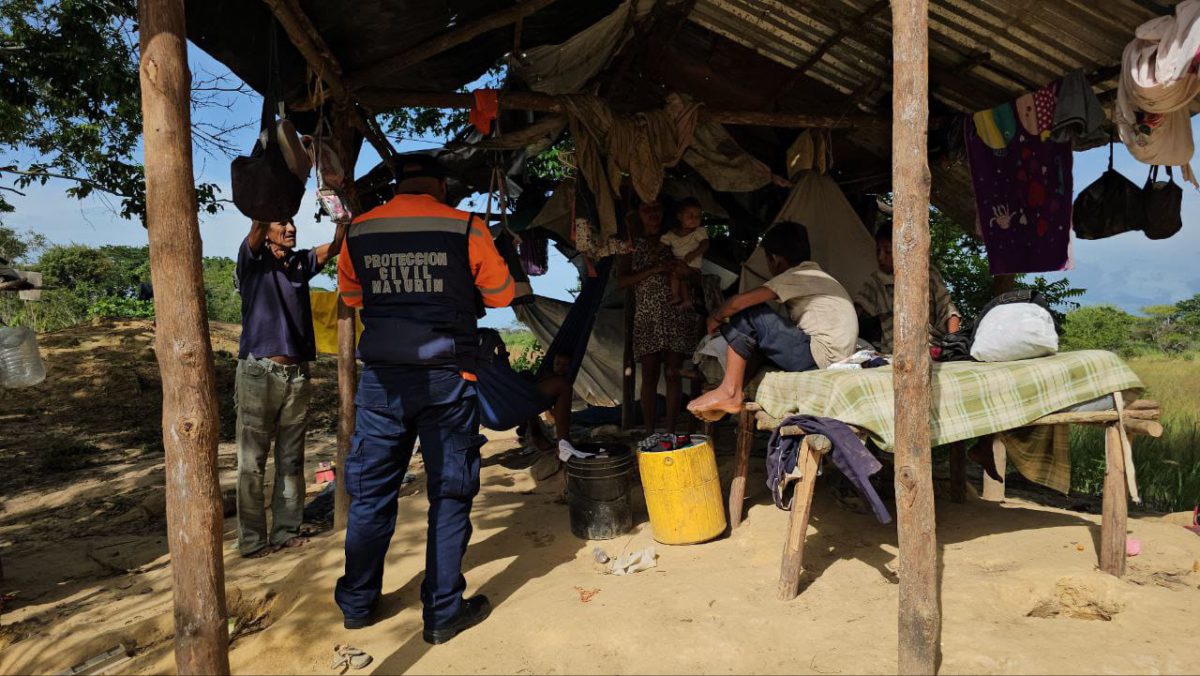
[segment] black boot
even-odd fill
[[[462,632],[484,621],[490,614],[492,607],[486,596],[478,595],[464,601],[458,616],[446,627],[438,629],[432,629],[426,628],[423,632],[423,638],[425,642],[434,645],[446,643]]]
[[[374,624],[377,618],[378,606],[381,598],[377,597],[370,605],[368,615],[363,617],[344,617],[343,627],[348,630],[355,630],[365,628]]]

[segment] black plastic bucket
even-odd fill
[[[579,538],[590,540],[612,539],[630,531],[633,525],[631,496],[635,458],[628,448],[606,444],[607,457],[571,458],[566,465],[567,491],[571,530]],[[582,451],[599,451],[599,445],[579,445]]]

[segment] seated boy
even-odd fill
[[[875,235],[877,260],[880,268],[868,278],[854,299],[855,308],[858,314],[861,338],[873,344],[884,354],[890,354],[894,351],[893,336],[894,270],[892,252],[893,238],[891,221],[881,225]],[[931,345],[935,345],[947,334],[957,333],[960,327],[960,315],[953,303],[943,278],[939,271],[931,265],[929,274],[930,298],[929,332]]]
[[[665,234],[661,236],[660,241],[671,249],[672,254],[680,264],[670,273],[672,300],[678,306],[692,306],[692,300],[689,285],[698,279],[703,263],[703,257],[710,245],[707,232],[701,225],[702,219],[702,209],[700,203],[694,198],[688,197],[681,202],[677,214],[676,225]]]
[[[725,375],[718,387],[688,404],[688,410],[706,419],[717,419],[726,413],[739,413],[744,399],[743,391],[748,361],[758,353],[785,371],[798,372],[827,367],[853,353],[858,331],[858,323],[850,298],[843,286],[812,261],[807,229],[796,222],[780,222],[768,231],[761,242],[773,277],[762,286],[731,298],[708,317],[709,333],[719,330],[728,343]],[[765,304],[771,300],[785,303],[789,318],[781,316]]]

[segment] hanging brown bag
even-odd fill
[[[1171,166],[1167,166],[1167,181],[1157,181],[1159,166],[1150,167],[1147,182],[1143,190],[1143,199],[1145,207],[1146,221],[1143,230],[1147,238],[1154,240],[1166,239],[1179,232],[1182,226],[1181,214],[1183,193],[1181,187],[1174,183]]]
[[[250,155],[236,158],[231,165],[232,200],[239,211],[253,220],[267,222],[285,222],[292,218],[299,210],[305,191],[305,184],[290,168],[280,146],[276,119],[272,106],[277,100],[278,76],[275,25],[272,21],[268,43],[268,87],[264,97],[259,137]]]
[[[1111,141],[1108,168],[1101,177],[1081,191],[1073,205],[1073,230],[1078,238],[1090,240],[1100,239],[1143,228],[1146,215],[1143,190],[1113,168],[1113,144]]]

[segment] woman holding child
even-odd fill
[[[698,314],[672,294],[672,276],[689,274],[688,264],[675,258],[670,248],[661,242],[664,213],[662,204],[657,201],[641,204],[637,213],[640,229],[636,228],[634,252],[621,260],[617,279],[620,289],[634,289],[633,351],[641,372],[641,386],[640,395],[644,426],[652,433],[657,422],[656,405],[658,381],[666,368],[666,403],[665,426],[668,431],[674,430],[681,403],[681,378],[680,373],[685,357],[693,352],[700,337]]]

